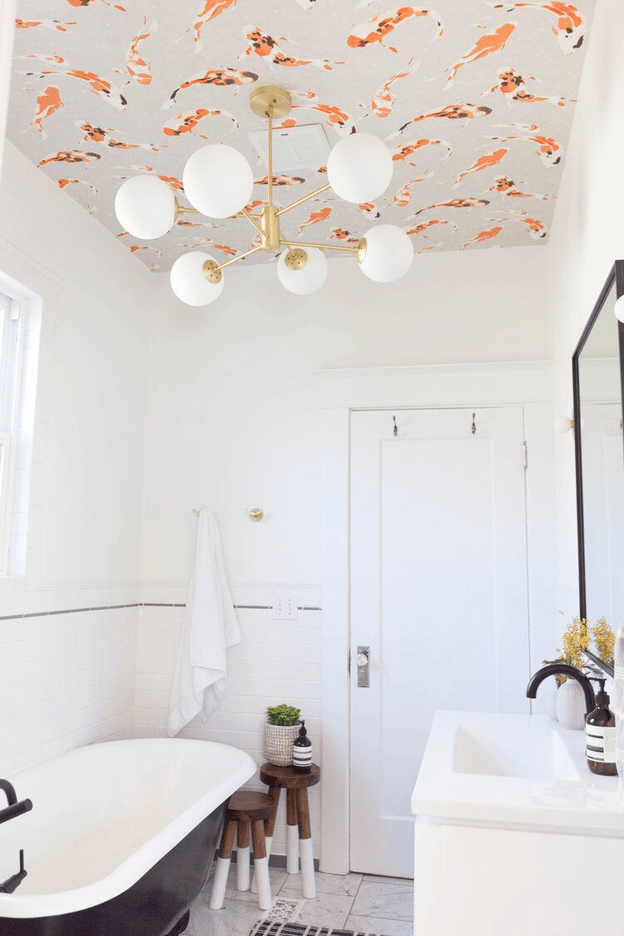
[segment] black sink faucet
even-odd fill
[[[16,793],[12,784],[8,780],[0,779],[0,788],[7,796],[8,806],[0,811],[0,823],[7,821],[32,809],[32,802],[29,798],[18,802]]]
[[[567,664],[559,663],[552,663],[543,667],[532,676],[528,684],[526,692],[526,696],[532,699],[536,699],[537,689],[543,680],[552,675],[564,675],[572,678],[578,681],[583,690],[585,697],[586,717],[596,706],[594,690],[592,685],[588,677],[575,667]]]

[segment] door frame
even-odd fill
[[[529,469],[526,475],[529,626],[531,671],[538,668],[544,657],[553,653],[557,642],[557,577],[552,371],[551,362],[533,361],[451,365],[427,365],[329,370],[315,373],[321,382],[324,413],[323,640],[322,665],[322,747],[324,780],[321,801],[321,871],[343,875],[349,872],[350,716],[348,658],[351,638],[349,564],[350,423],[353,410],[463,408],[470,407],[523,405]],[[544,702],[539,700],[532,710],[543,711]]]

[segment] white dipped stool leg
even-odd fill
[[[226,858],[218,857],[213,881],[209,907],[214,910],[223,908],[224,904],[224,899],[231,858]]]
[[[270,857],[272,844],[273,836],[265,836],[265,845],[267,861]],[[256,860],[254,856],[254,873],[252,878],[251,891],[257,894],[258,890],[256,876],[255,866]]]
[[[297,821],[297,803],[294,789],[287,789],[287,872],[290,874],[296,874],[299,870],[299,833]]]
[[[305,898],[312,899],[316,897],[315,876],[312,843],[312,838],[307,839],[301,839],[299,843],[300,847],[302,882],[302,891]]]
[[[258,902],[260,909],[269,910],[272,908],[272,902],[269,873],[268,858],[266,851],[264,828],[264,823],[261,819],[253,823],[252,827],[255,873],[255,879],[257,884]]]
[[[250,822],[239,821],[238,825],[237,842],[237,889],[240,891],[246,891],[250,889]]]

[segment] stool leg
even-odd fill
[[[273,803],[273,811],[270,817],[264,821],[264,830],[266,854],[268,860],[271,853],[273,834],[278,809],[281,787],[270,787],[268,793]],[[252,893],[257,893],[257,887],[256,874],[254,869],[251,887]]]
[[[254,858],[255,874],[257,883],[258,895],[258,902],[260,909],[267,910],[271,909],[272,903],[268,864],[268,858],[266,852],[263,820],[257,820],[252,823],[252,831]]]
[[[287,789],[287,871],[290,875],[298,873],[299,867],[299,840],[297,824],[297,806],[294,789]]]
[[[237,846],[237,889],[240,891],[245,891],[250,889],[250,822],[239,821],[238,825]]]
[[[223,833],[214,876],[209,905],[211,909],[221,909],[224,904],[224,898],[237,824],[234,820],[227,820]]]
[[[304,897],[309,899],[316,897],[314,866],[307,789],[306,787],[296,790],[297,811],[299,832],[299,843],[301,855],[302,887]]]

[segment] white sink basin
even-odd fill
[[[489,725],[455,726],[452,770],[457,773],[504,777],[512,777],[557,780],[580,780],[579,772],[561,738],[555,730],[537,731],[517,725],[511,733],[504,725],[494,723]]]
[[[586,765],[584,732],[567,730],[545,716],[437,711],[435,716],[418,777],[412,795],[412,812],[420,817],[542,827],[560,828],[564,826],[571,831],[609,830],[611,834],[624,835],[624,797],[620,799],[618,778],[593,775]]]

